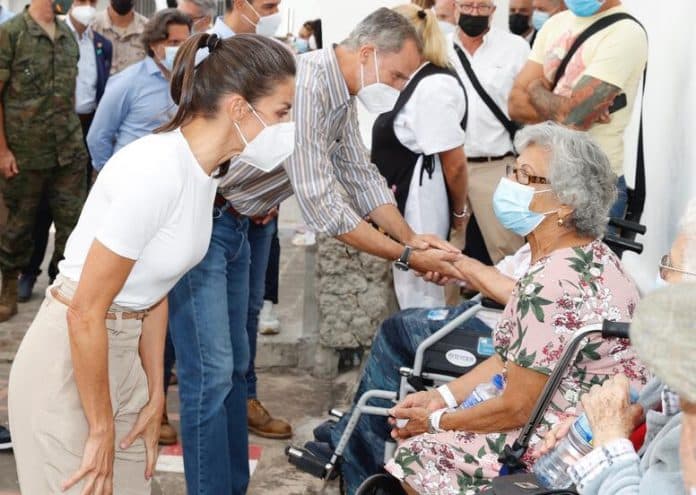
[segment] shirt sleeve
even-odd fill
[[[638,494],[641,479],[640,466],[640,459],[629,439],[617,439],[601,447],[595,449],[568,469],[569,474],[581,494],[624,495]]]
[[[396,127],[400,124],[405,126],[415,138],[416,148],[415,152],[431,155],[451,150],[463,146],[465,139],[465,134],[460,125],[466,112],[466,101],[463,90],[455,78],[447,75],[437,74],[423,79],[418,85],[412,97],[401,112],[404,116],[403,125],[400,118],[395,121],[395,131],[400,135]]]
[[[371,160],[360,133],[356,105],[352,102],[349,112],[348,122],[343,131],[342,141],[332,155],[337,178],[346,191],[359,214],[363,217],[367,216],[375,209],[381,206],[389,204],[395,205],[395,199],[385,179]]]
[[[5,83],[10,79],[12,62],[14,55],[14,48],[12,44],[12,41],[7,30],[0,26],[0,82]]]
[[[102,98],[98,106],[87,136],[87,142],[94,170],[100,171],[113,154],[117,134],[130,108],[131,96],[131,85],[122,77],[109,78]]]
[[[103,215],[102,223],[95,236],[103,245],[118,255],[133,260],[138,260],[146,247],[170,217],[180,194],[180,188],[175,180],[157,167],[147,167],[136,170],[127,163],[137,161],[136,157],[127,152],[119,155],[119,162],[112,163],[101,180],[109,182],[111,199],[110,203]]]
[[[584,74],[595,78],[613,85],[625,91],[630,82],[635,81],[636,73],[641,72],[647,61],[647,53],[648,49],[646,35],[642,28],[634,22],[622,21],[616,25],[614,30],[610,31],[599,44],[593,57],[586,68]]]
[[[293,112],[297,125],[294,154],[284,164],[293,187],[303,217],[311,229],[334,237],[354,230],[363,219],[348,203],[339,192],[338,177],[350,195],[356,192],[356,186],[360,185],[359,194],[351,199],[356,203],[365,206],[361,211],[371,212],[367,199],[371,196],[369,189],[382,190],[374,185],[379,183],[379,179],[374,174],[365,172],[366,166],[370,166],[365,147],[361,142],[358,148],[350,136],[357,131],[357,119],[350,118],[344,136],[351,141],[346,140],[340,147],[349,150],[330,156],[329,145],[325,130],[327,119],[325,108],[328,104],[321,99],[329,97],[309,86],[298,88],[300,94],[296,96]],[[359,163],[355,181],[346,180],[346,174],[341,168],[350,166],[349,156],[353,158],[352,162]],[[386,181],[381,179],[382,187],[387,191],[382,193],[385,202],[393,201],[387,188]],[[357,176],[362,176],[365,180],[361,183]],[[335,167],[331,158],[337,161]],[[375,167],[376,175],[380,177]],[[354,132],[352,126],[356,127]]]

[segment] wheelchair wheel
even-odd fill
[[[377,474],[367,478],[358,488],[354,495],[406,495],[406,493],[401,486],[400,482],[395,478],[387,474]]]

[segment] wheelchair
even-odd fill
[[[403,367],[398,371],[401,377],[399,391],[373,390],[365,392],[356,403],[343,433],[328,462],[303,448],[290,445],[286,449],[287,460],[299,469],[325,481],[323,491],[338,475],[337,467],[362,414],[389,417],[389,408],[370,406],[369,402],[376,399],[388,400],[395,405],[411,393],[438,387],[466,373],[493,354],[491,333],[455,331],[481,311],[502,311],[503,307],[494,301],[477,295],[472,300],[475,304],[438,330],[418,345],[412,368]],[[605,321],[604,325],[591,325],[577,331],[548,381],[527,426],[514,444],[506,448],[505,460],[501,459],[507,474],[518,473],[524,470],[521,460],[532,436],[574,356],[581,342],[591,334],[600,332],[606,337],[627,337],[627,327]],[[621,219],[612,218],[609,223],[619,232],[605,235],[604,241],[620,258],[626,250],[641,254],[644,246],[634,240],[636,234],[645,234],[646,230],[642,225]],[[366,479],[355,495],[399,494],[404,493],[389,475],[377,474]],[[385,463],[392,458],[396,445],[390,438],[385,445]],[[532,486],[534,480],[533,475],[521,474],[521,486]],[[340,420],[345,415],[341,410],[331,409],[329,415]],[[531,495],[544,491],[518,491]],[[506,494],[515,492],[501,491]]]

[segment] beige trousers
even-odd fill
[[[83,486],[82,481],[66,493],[61,491],[61,484],[79,469],[88,432],[88,426],[74,379],[66,316],[68,308],[50,295],[50,288],[42,305],[21,344],[12,366],[9,382],[9,420],[20,486],[22,495],[80,494]],[[138,348],[142,322],[137,320],[118,320],[107,320],[109,382],[115,429],[115,456],[113,482],[113,493],[120,495],[142,495],[150,493],[150,482],[144,478],[146,456],[144,443],[141,438],[125,451],[118,448],[118,443],[129,432],[142,408],[148,401],[147,380],[139,357]],[[73,298],[74,284],[60,276],[54,284],[66,298]],[[111,308],[116,315],[121,308]]]
[[[524,243],[524,239],[504,228],[497,219],[492,206],[493,195],[501,179],[506,174],[506,164],[515,165],[515,157],[507,157],[503,159],[484,163],[468,163],[468,190],[469,200],[483,237],[488,253],[494,264],[499,262],[503,258],[516,252]]]

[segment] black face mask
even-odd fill
[[[113,10],[118,14],[123,16],[129,13],[133,9],[134,5],[134,0],[110,0],[110,4]]]
[[[512,33],[518,35],[522,35],[527,32],[530,28],[530,16],[522,14],[516,13],[514,14],[510,14],[509,19],[509,28]]]
[[[461,14],[459,18],[458,24],[464,33],[471,37],[477,37],[484,33],[489,27],[489,16],[477,16]]]

